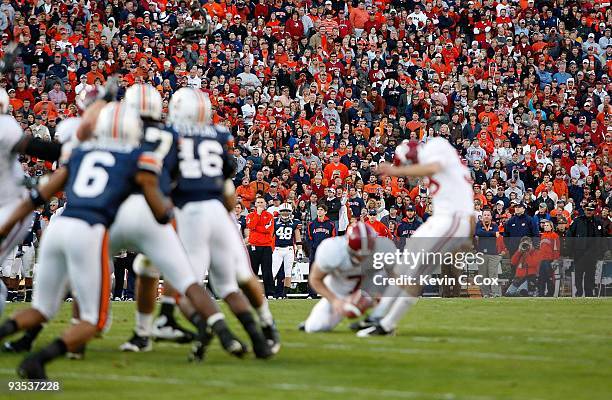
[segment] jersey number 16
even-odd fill
[[[196,149],[193,139],[183,138],[181,142],[179,156],[181,159],[179,166],[182,176],[187,179],[198,179],[203,177],[201,176],[216,177],[222,175],[223,162],[222,155],[224,150],[222,146],[219,142],[212,140],[205,140],[199,143]]]

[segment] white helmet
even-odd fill
[[[9,97],[5,89],[1,88],[0,89],[0,113],[4,114],[8,113],[9,105]]]
[[[288,203],[282,203],[279,208],[279,212],[287,211],[292,212],[292,208],[290,204]]]
[[[161,120],[162,114],[162,97],[155,87],[149,84],[134,84],[126,90],[124,102],[135,110],[136,110],[141,117],[148,118],[158,121]]]
[[[212,107],[208,95],[200,90],[186,87],[178,90],[172,97],[169,104],[168,119],[169,123],[174,123],[187,122],[195,124],[205,124],[211,122]]]
[[[94,133],[97,140],[107,140],[116,141],[134,146],[139,146],[143,132],[142,120],[138,115],[135,110],[123,104],[116,102],[111,102],[102,109],[98,117]]]

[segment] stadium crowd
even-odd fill
[[[379,234],[393,238],[399,246],[430,215],[430,196],[437,183],[376,176],[373,172],[380,162],[392,160],[396,146],[405,139],[424,141],[438,135],[449,139],[472,172],[476,212],[483,217],[477,236],[538,237],[551,233],[580,235],[572,224],[580,218],[595,222],[602,237],[612,234],[611,214],[612,88],[612,9],[608,0],[379,0],[368,1],[300,0],[103,1],[3,0],[0,9],[3,48],[12,41],[18,41],[21,53],[15,72],[0,79],[11,100],[11,112],[28,135],[55,141],[55,128],[61,119],[78,114],[74,99],[86,85],[103,84],[112,74],[119,77],[120,95],[133,83],[146,82],[158,87],[166,108],[170,97],[180,87],[191,86],[208,93],[213,107],[213,121],[233,131],[238,172],[235,181],[240,218],[254,210],[257,197],[263,197],[269,212],[275,214],[283,202],[292,205],[294,217],[302,222],[304,249],[313,253],[313,233],[341,234],[353,218],[366,220]],[[23,158],[25,170],[34,178],[53,168],[51,164]],[[492,251],[513,256],[520,242],[498,240]],[[203,31],[198,41],[185,41],[175,34],[178,30],[196,26]],[[585,236],[598,234],[587,228]]]

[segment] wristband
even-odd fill
[[[47,202],[46,201],[42,196],[40,192],[37,188],[33,188],[30,192],[29,197],[34,207],[38,207],[45,204]]]
[[[163,225],[167,224],[173,220],[174,218],[174,213],[173,208],[168,208],[165,213],[162,217],[157,219],[157,222]]]

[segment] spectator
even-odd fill
[[[390,232],[387,226],[377,219],[377,211],[374,209],[370,209],[368,212],[368,217],[366,223],[367,225],[371,226],[378,236],[391,238]]]
[[[574,284],[576,288],[575,297],[592,297],[595,284],[595,265],[599,258],[605,248],[600,238],[605,237],[608,233],[603,231],[603,223],[601,219],[595,216],[595,212],[596,204],[590,203],[584,207],[584,214],[576,218],[570,226],[566,236],[570,238],[568,244],[573,254],[575,277]]]
[[[514,214],[506,223],[504,229],[504,236],[507,238],[506,245],[510,254],[514,254],[519,246],[520,238],[527,237],[529,238],[538,236],[538,229],[534,223],[533,218],[525,213],[525,204],[521,203],[516,203],[514,206]]]
[[[336,236],[336,230],[334,224],[327,217],[327,206],[324,204],[319,204],[316,209],[316,218],[313,218],[309,224],[307,230],[307,240],[310,265],[314,260],[316,251],[321,242],[327,238]],[[309,285],[309,297],[314,298],[318,295],[316,293]]]
[[[524,237],[520,239],[520,244],[517,249],[513,254],[511,259],[511,263],[515,272],[514,278],[506,291],[506,296],[514,297],[515,296],[528,296],[531,292],[535,282],[541,260],[541,256],[538,250],[534,247],[530,237]]]
[[[542,231],[540,238],[540,249],[541,259],[540,268],[538,274],[538,296],[542,297],[545,296],[552,297],[555,291],[554,288],[552,262],[560,258],[561,250],[559,236],[554,230],[554,227],[551,221],[545,219],[541,221]]]
[[[475,234],[477,240],[476,251],[483,253],[483,262],[478,265],[478,274],[485,278],[497,278],[500,265],[502,258],[499,239],[501,236],[498,225],[493,222],[491,209],[484,209],[481,220],[476,223]],[[483,297],[501,296],[501,286],[483,285],[480,287]],[[501,241],[502,246],[503,248],[503,241]]]
[[[326,207],[326,215],[329,220],[333,223],[335,231],[337,232],[339,223],[341,204],[341,199],[336,196],[336,191],[332,188],[325,188],[326,197],[321,201]]]
[[[274,244],[274,216],[266,210],[266,204],[263,197],[258,197],[255,201],[255,210],[248,214],[246,218],[246,225],[249,231],[248,243],[251,266],[256,276],[260,271],[263,279],[265,293],[268,298],[274,298],[275,285],[272,273],[272,252]]]

